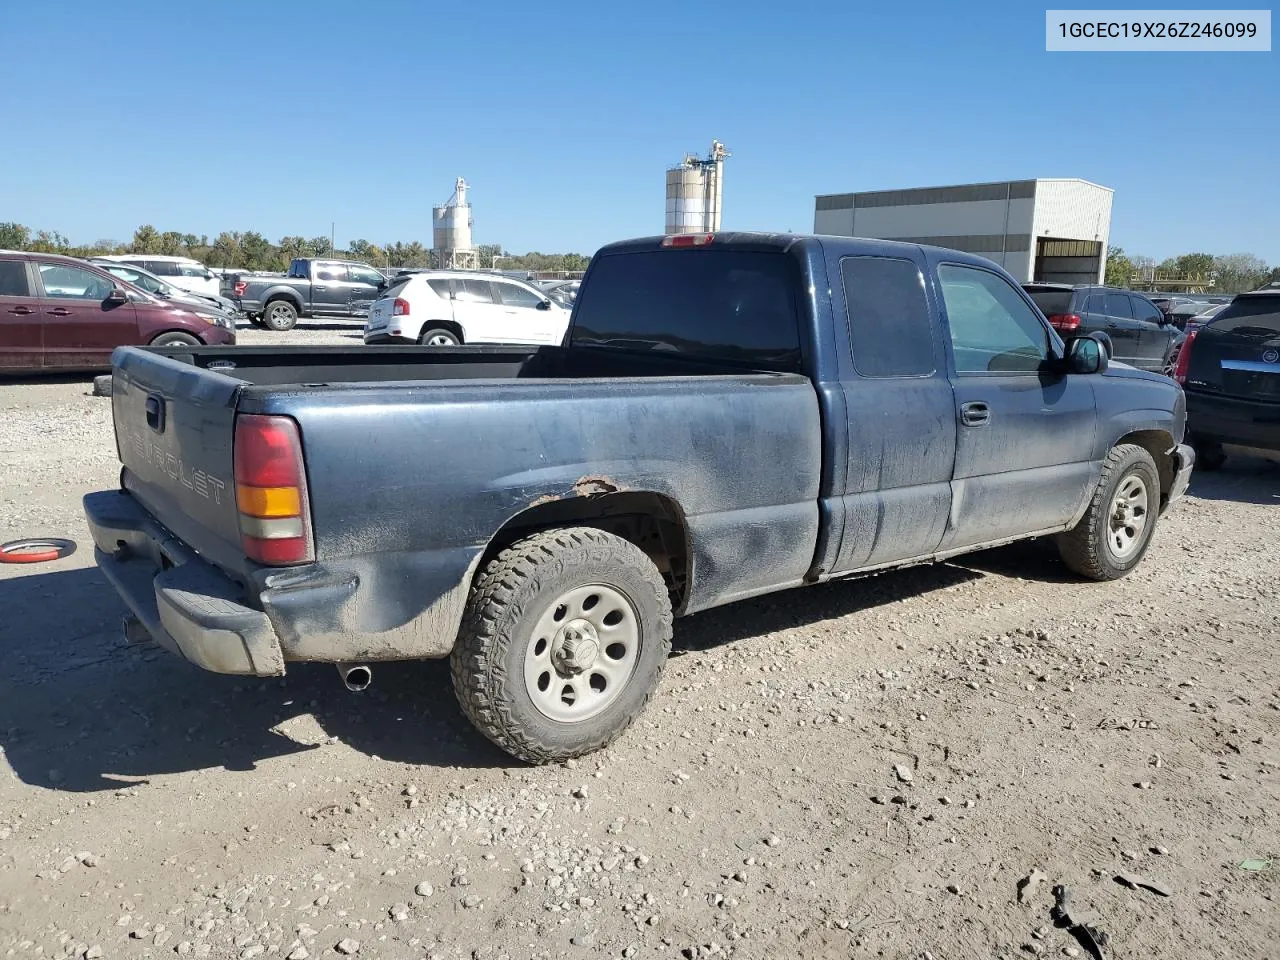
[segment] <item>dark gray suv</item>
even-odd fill
[[[1064,337],[1085,335],[1097,332],[1106,333],[1112,341],[1116,360],[1144,369],[1159,372],[1168,372],[1175,341],[1180,340],[1180,332],[1147,297],[1127,290],[1099,285],[1077,285],[1046,283],[1028,283],[1022,285],[1049,321]]]

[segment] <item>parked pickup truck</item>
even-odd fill
[[[1159,515],[1186,489],[1195,454],[1184,443],[1184,393],[1171,379],[1110,362],[1098,338],[1061,339],[1014,280],[989,261],[955,251],[884,241],[735,233],[644,239],[607,246],[591,260],[563,346],[121,349],[114,355],[113,410],[123,489],[89,494],[84,503],[98,562],[136,617],[132,627],[207,670],[278,677],[290,661],[333,661],[351,688],[368,684],[373,662],[449,656],[460,705],[484,735],[520,759],[537,763],[576,756],[607,744],[636,718],[658,685],[676,617],[759,594],[943,558],[1023,538],[1054,535],[1066,565],[1084,577],[1107,581],[1129,573],[1147,552]]]
[[[242,275],[232,279],[230,294],[237,305],[255,324],[279,331],[291,330],[300,318],[319,318],[366,317],[373,303],[387,286],[387,281],[378,271],[366,264],[346,261],[299,258],[292,260],[289,270],[283,277]]]

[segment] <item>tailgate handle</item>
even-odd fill
[[[164,400],[157,395],[152,395],[147,398],[145,405],[147,425],[157,432],[164,432]]]

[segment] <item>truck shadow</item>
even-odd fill
[[[94,567],[74,567],[0,579],[0,647],[7,652],[7,668],[0,686],[0,745],[7,763],[22,783],[81,794],[145,784],[149,778],[210,768],[252,772],[258,763],[326,749],[331,741],[388,761],[435,767],[492,768],[518,765],[472,729],[454,700],[446,661],[376,665],[374,685],[364,695],[345,692],[332,665],[291,665],[288,676],[274,681],[206,674],[155,646],[123,644],[118,631],[121,607],[113,589]],[[840,617],[977,578],[979,573],[943,565],[804,589],[735,604],[676,622],[675,656]]]
[[[1265,459],[1228,447],[1228,460],[1218,471],[1194,470],[1188,495],[1203,499],[1276,506],[1280,506],[1280,462]]]

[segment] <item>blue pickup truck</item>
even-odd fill
[[[1024,538],[1054,536],[1069,568],[1097,581],[1123,577],[1144,557],[1160,515],[1185,490],[1195,457],[1184,440],[1184,393],[1171,379],[1111,362],[1099,338],[1061,340],[1019,285],[991,262],[955,251],[902,243],[790,235],[723,233],[634,240],[606,246],[591,260],[562,346],[119,349],[114,356],[113,407],[122,486],[84,499],[98,562],[132,611],[126,635],[153,640],[209,671],[275,677],[296,661],[335,662],[350,688],[366,686],[375,662],[450,657],[457,699],[479,729],[501,747],[529,763],[566,759],[605,746],[634,720],[656,688],[672,641],[672,618],[765,593],[948,557]]]

